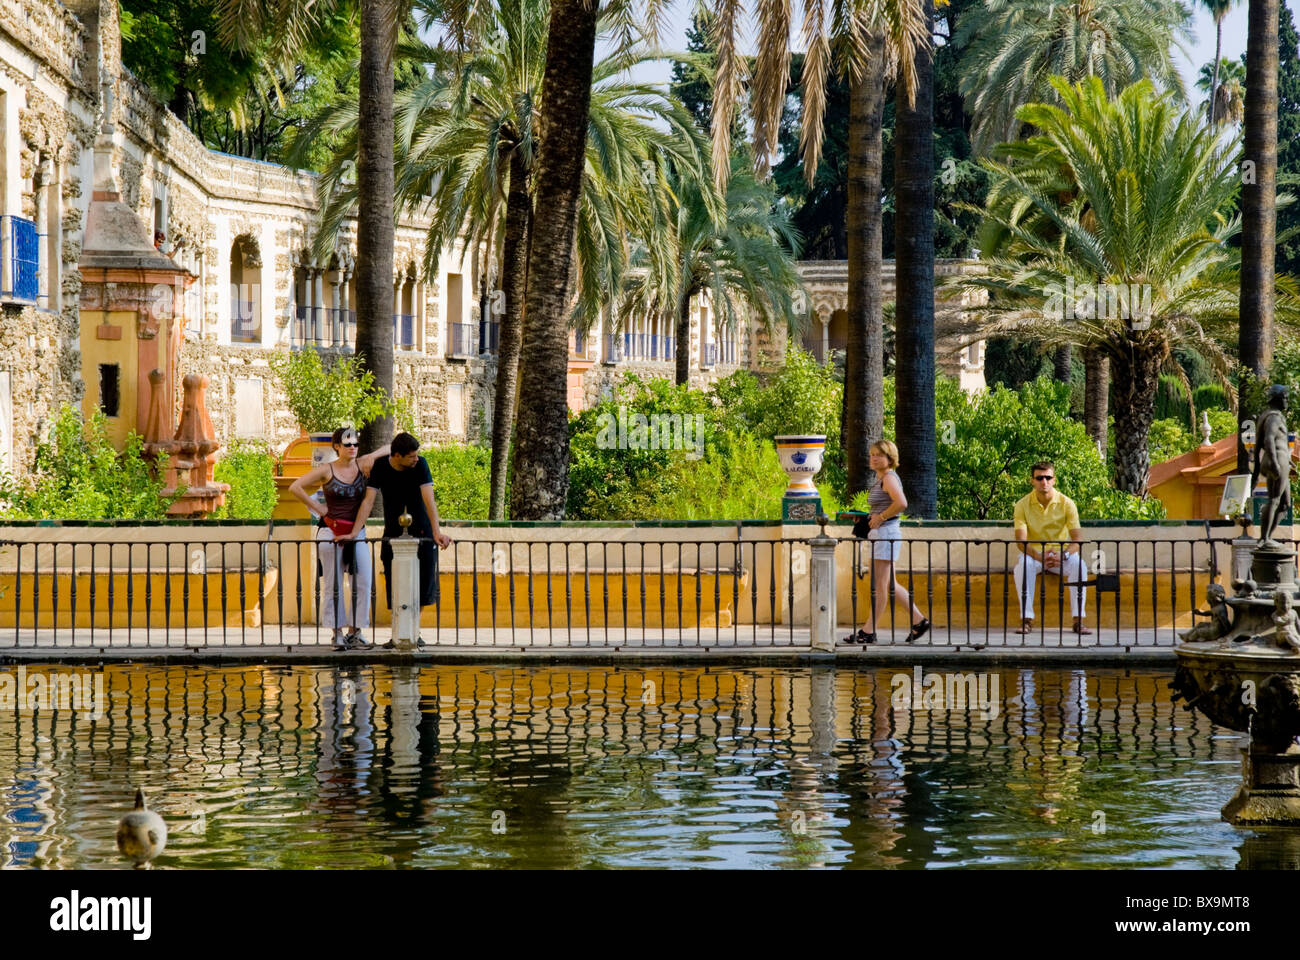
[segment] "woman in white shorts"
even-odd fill
[[[925,633],[931,625],[914,603],[906,589],[896,581],[895,566],[901,554],[902,538],[899,515],[908,507],[900,479],[895,471],[899,458],[898,449],[892,441],[882,440],[871,445],[869,463],[878,478],[868,497],[870,508],[868,541],[871,558],[873,609],[869,609],[866,623],[856,634],[845,639],[846,643],[875,643],[874,623],[882,620],[892,596],[910,608],[912,628],[905,640],[910,643]]]

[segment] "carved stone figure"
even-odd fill
[[[1211,584],[1206,587],[1207,610],[1194,610],[1195,615],[1209,617],[1209,621],[1195,625],[1180,636],[1184,642],[1203,642],[1217,640],[1229,633],[1232,625],[1224,587],[1219,584]]]
[[[1287,648],[1300,653],[1300,629],[1297,624],[1297,613],[1293,606],[1295,597],[1291,590],[1283,587],[1278,589],[1274,596],[1274,611],[1271,618],[1276,626],[1276,639],[1278,647]]]
[[[1285,416],[1289,392],[1286,386],[1275,385],[1270,388],[1268,396],[1268,409],[1261,415],[1256,426],[1257,442],[1255,464],[1252,473],[1252,490],[1261,475],[1266,479],[1268,499],[1261,509],[1261,529],[1259,541],[1261,546],[1281,547],[1272,538],[1279,523],[1291,507],[1290,479],[1291,457],[1288,442],[1288,432]]]

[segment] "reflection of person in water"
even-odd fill
[[[354,810],[357,805],[361,786],[370,768],[374,750],[371,690],[373,679],[372,670],[334,668],[316,675],[323,682],[318,688],[319,729],[319,758],[316,765],[316,777],[321,786],[316,795],[319,807],[330,814]],[[322,829],[340,829],[327,818],[322,823]]]

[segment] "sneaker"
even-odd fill
[[[418,648],[425,648],[427,645],[425,641],[421,637],[417,637],[415,643]]]
[[[349,635],[340,634],[335,637],[333,643],[333,649],[336,651],[345,651],[351,649],[350,640],[351,639]]]
[[[359,631],[354,631],[346,637],[349,649],[357,650],[370,649],[373,645],[371,642],[367,641]]]

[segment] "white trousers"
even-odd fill
[[[1035,586],[1038,574],[1043,571],[1043,563],[1024,553],[1014,567],[1014,580],[1017,591],[1022,619],[1034,619]],[[1077,582],[1087,579],[1087,567],[1079,553],[1068,553],[1063,556],[1060,570],[1066,582]],[[1064,587],[1073,617],[1080,618],[1086,614],[1086,587],[1072,587],[1068,585]],[[1054,589],[1047,594],[1045,603],[1055,602],[1058,595]]]
[[[320,597],[320,612],[322,625],[329,628],[350,626],[364,628],[370,625],[370,607],[373,576],[371,552],[366,542],[364,529],[356,538],[355,557],[356,572],[351,577],[351,591],[343,589],[343,547],[333,543],[333,532],[323,525],[317,532],[318,548],[322,571],[322,583]]]

